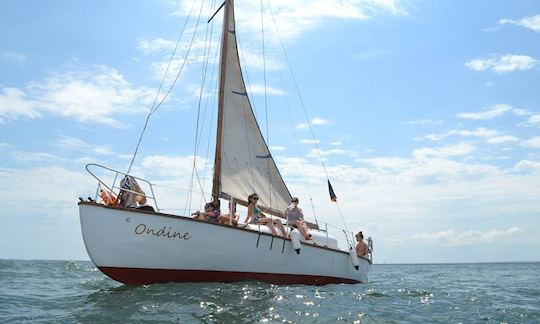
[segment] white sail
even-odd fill
[[[228,39],[222,49],[222,56],[225,55],[222,72],[223,92],[223,112],[221,132],[221,141],[220,178],[221,194],[245,201],[250,194],[257,193],[259,197],[259,207],[282,211],[290,204],[291,196],[278,170],[274,160],[262,135],[249,100],[242,74],[238,53],[234,17],[233,0],[224,7],[228,11],[229,19],[225,26]]]

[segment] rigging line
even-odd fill
[[[204,201],[206,204],[205,191],[206,169],[208,162],[208,147],[207,149],[205,159],[205,170],[203,176],[203,181],[201,186],[201,181],[197,169],[195,174],[197,178],[201,192],[200,205]],[[214,22],[212,19],[210,26],[210,35],[208,43],[208,51],[205,57],[205,81],[208,70],[208,66],[210,59],[210,55],[213,37],[213,28]],[[200,148],[202,137],[202,133],[204,129],[208,108],[208,104],[210,95],[208,95],[205,98],[204,110],[201,129],[200,134],[197,145],[197,155]],[[212,89],[212,81],[214,76],[215,64],[216,60],[214,62],[208,83],[209,93],[210,94]],[[209,137],[212,129],[213,116],[212,114],[209,130],[210,129]],[[216,0],[214,0],[211,5],[212,11],[215,9],[215,4]],[[206,80],[201,89],[201,94],[206,84]],[[210,143],[210,137],[207,142]]]
[[[199,24],[203,9],[204,3],[206,1],[202,0],[201,5],[193,36],[191,40],[190,47],[191,49],[191,46],[194,40]],[[190,204],[192,199],[193,179],[193,171],[192,174],[190,185],[190,191],[187,197],[185,208],[187,209],[188,200]],[[198,132],[199,118],[200,110],[198,110],[197,115],[197,122],[196,137]],[[187,55],[182,65],[182,69],[187,59]],[[177,78],[176,80],[173,82],[176,82]],[[194,155],[194,159],[196,158]],[[196,139],[195,142],[196,144]]]
[[[294,139],[296,146],[297,157],[301,157],[301,151],[298,138],[293,119],[291,107],[289,102],[287,92],[284,93],[284,98],[288,113],[289,119],[293,133]],[[309,181],[304,180],[307,179],[307,174],[304,161],[300,159],[300,163],[302,168],[302,173],[304,177],[303,183],[307,190],[309,198],[312,211],[314,216],[315,222],[318,225],[317,213],[315,207],[312,196],[311,189],[309,185]],[[281,86],[284,90],[286,88],[283,75],[279,70],[279,74]],[[274,59],[278,59],[274,52]]]
[[[215,105],[217,94],[217,79],[211,91],[213,93],[211,106],[212,108],[210,124],[208,135],[207,146],[205,157],[205,163],[203,177],[203,188],[205,188],[206,176],[208,167],[210,147],[212,134],[214,125]],[[217,49],[214,59],[214,63],[211,74],[210,82],[212,85],[212,80],[214,80],[215,72],[215,68],[217,64],[217,60],[219,52]],[[207,96],[206,106],[208,106],[209,98]]]
[[[146,118],[144,126],[142,130],[131,161],[126,173],[130,174],[129,173],[132,167],[137,154],[141,143],[150,118],[157,109],[165,99],[174,85],[174,82],[171,87],[159,104],[155,106],[160,93],[173,60],[190,17],[192,12],[194,8],[195,1],[193,1],[179,36],[164,73],[149,113]],[[178,77],[182,70],[181,68],[178,73]],[[189,48],[188,51],[189,54]],[[187,53],[186,56],[187,59]]]
[[[209,51],[208,36],[209,25],[207,23],[206,27],[205,40],[204,55],[203,55],[205,59],[202,67],[201,84],[199,96],[198,101],[197,112],[196,125],[194,147],[193,162],[191,178],[190,185],[190,191],[194,190],[193,189],[193,185],[194,175],[197,173],[196,168],[196,163],[198,151],[198,142],[199,134],[200,118],[202,95],[204,91],[204,87],[206,79],[206,75],[208,63],[207,55]],[[191,205],[193,196],[191,192],[189,196],[189,209],[191,209]],[[213,11],[212,4],[210,7],[211,12]],[[197,180],[200,186],[200,179]],[[212,3],[215,4],[215,1]],[[204,3],[204,1],[201,2]]]
[[[204,89],[206,85],[206,77],[208,69],[208,65],[210,60],[210,54],[213,37],[213,20],[209,28],[207,24],[205,43],[203,63],[203,75],[201,83],[201,91],[199,97],[199,101],[198,105],[200,106],[202,101],[202,96],[204,92]],[[208,103],[208,94],[205,99],[204,111],[202,120],[201,129],[201,134],[204,129],[206,118]],[[200,135],[196,144],[197,149],[197,153],[200,146],[201,141],[202,137]],[[215,5],[215,0],[213,0],[210,10],[214,11]],[[210,27],[210,35],[208,38],[208,30]],[[211,72],[213,73],[213,68]],[[209,82],[211,83],[211,78]],[[210,76],[213,77],[213,74]]]
[[[300,157],[300,152],[301,152],[299,143],[297,133],[295,129],[290,105],[288,100],[287,93],[284,97],[290,121],[292,127],[294,139],[295,141],[297,152],[298,157]],[[317,215],[313,201],[311,192],[310,187],[307,181],[303,181],[308,193],[309,198],[316,224],[318,225]],[[307,174],[305,168],[305,163],[300,161],[302,168],[302,172],[304,176],[304,179],[307,179]],[[279,74],[282,88],[285,88],[285,85],[281,71]]]
[[[205,162],[203,176],[203,190],[206,185],[206,176],[208,167],[210,147],[212,135],[214,124],[215,106],[215,102],[217,95],[217,81],[213,82],[215,74],[215,68],[217,64],[218,55],[220,50],[216,49],[211,74],[210,81],[210,93],[215,94],[212,96],[211,111],[211,119],[209,125],[210,125],[208,133],[207,147],[205,157]],[[208,107],[209,100],[210,96],[207,96],[205,106]]]
[[[272,10],[269,0],[267,0],[270,13],[276,29],[280,43],[282,49],[295,87],[297,93],[299,98],[300,103],[310,130],[311,136],[314,142],[321,163],[327,179],[329,181],[328,173],[320,150],[315,138],[312,126],[306,109],[295,77],[287,53],[285,49],[284,43]],[[336,201],[340,216],[346,231],[349,232],[338,202]]]
[[[263,0],[260,0],[260,4],[261,26],[262,50],[263,58],[263,68],[264,90],[265,116],[266,136],[266,141],[268,148],[269,154],[270,152],[269,148],[270,144],[269,131],[268,110],[267,89],[266,66],[265,44],[264,23],[264,9]],[[272,190],[271,167],[271,162],[268,158],[267,165],[268,182],[269,198],[269,206],[272,207]]]

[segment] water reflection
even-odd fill
[[[211,283],[205,284],[175,283],[146,286],[131,286],[123,285],[95,291],[82,300],[75,318],[76,321],[117,321],[123,318],[135,321],[151,320],[156,321],[183,321],[210,322],[214,321],[223,322],[251,322],[266,318],[273,318],[275,309],[271,303],[278,298],[275,287],[265,283],[247,283],[231,284]]]
[[[453,322],[536,322],[540,320],[538,273],[540,264],[466,265],[398,265],[374,267],[371,283],[363,285],[291,286],[275,286],[258,282],[190,284],[168,284],[145,286],[124,286],[101,274],[91,263],[77,262],[10,261],[0,260],[0,286],[4,290],[0,295],[0,322],[52,322],[85,323],[106,322],[137,323],[146,321],[191,323],[210,322],[331,323],[336,321],[369,323],[408,322],[446,323]],[[509,278],[508,273],[516,274]]]

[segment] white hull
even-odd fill
[[[368,259],[360,258],[359,270],[355,269],[348,253],[334,249],[302,243],[301,253],[297,254],[293,249],[291,241],[258,232],[194,220],[190,218],[128,209],[109,208],[103,205],[90,203],[79,203],[80,217],[83,237],[89,256],[100,270],[115,280],[128,284],[146,284],[164,282],[226,282],[246,280],[258,280],[278,284],[305,284],[350,283],[367,282],[367,275],[370,264]]]

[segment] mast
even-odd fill
[[[219,199],[221,188],[221,166],[222,144],[222,133],[224,109],[225,76],[226,72],[226,64],[228,48],[230,15],[231,9],[234,9],[233,0],[225,0],[223,29],[220,59],[220,77],[219,84],[218,107],[217,130],[216,147],[214,165],[214,170],[212,192],[212,200],[217,207],[219,204]]]

